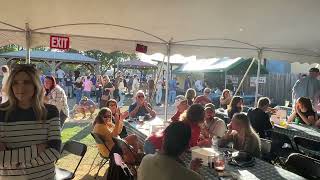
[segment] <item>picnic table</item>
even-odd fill
[[[225,170],[226,171],[238,174],[238,178],[247,180],[262,179],[284,180],[285,179],[299,180],[304,178],[293,173],[278,167],[272,165],[259,159],[256,159],[256,163],[253,167],[249,167],[243,168],[233,166],[226,163]],[[136,122],[131,122],[125,121],[125,125],[127,129],[128,134],[136,134],[138,138],[139,142],[143,144],[145,140],[151,132],[148,128],[148,125],[140,124]],[[200,174],[206,179],[210,179],[217,180],[219,179],[215,170],[206,166],[202,166],[200,170]],[[189,164],[191,160],[191,152],[185,153],[182,159],[186,164]],[[161,123],[158,118],[154,124]]]

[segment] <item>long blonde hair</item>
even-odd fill
[[[1,110],[3,110],[7,111],[5,117],[5,121],[7,121],[9,117],[10,114],[16,109],[18,102],[14,94],[12,87],[14,80],[15,76],[20,72],[24,72],[29,75],[33,83],[34,87],[34,94],[31,101],[32,101],[32,108],[35,113],[36,119],[38,121],[45,120],[45,119],[47,115],[47,111],[44,104],[44,91],[40,81],[40,75],[38,71],[33,64],[18,64],[13,66],[13,68],[8,78],[5,91],[7,93],[8,97],[8,101],[6,102],[6,106],[1,108]]]

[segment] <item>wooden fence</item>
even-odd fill
[[[259,84],[259,94],[263,96],[269,97],[273,102],[280,105],[284,105],[285,101],[287,100],[291,102],[292,98],[292,88],[298,78],[298,75],[294,74],[281,74],[271,73],[273,74],[262,75],[260,76],[266,77],[266,83],[262,84]],[[246,94],[254,94],[255,92],[255,87],[250,87],[250,77],[247,77],[244,82],[243,86],[240,90]],[[239,77],[240,81],[242,77]]]

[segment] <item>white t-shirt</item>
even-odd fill
[[[58,69],[56,72],[57,78],[64,78],[65,74],[65,73],[62,69]]]

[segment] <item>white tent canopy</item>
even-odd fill
[[[141,0],[134,1],[124,0],[66,0],[33,0],[27,1],[12,0],[3,2],[0,8],[0,46],[13,43],[26,46],[26,22],[28,24],[31,35],[30,47],[49,46],[49,34],[63,34],[71,37],[71,47],[79,50],[98,49],[106,51],[120,50],[133,53],[137,42],[148,46],[148,54],[159,53],[167,54],[167,44],[171,41],[170,54],[181,54],[185,56],[195,55],[199,57],[257,57],[257,49],[263,49],[263,57],[283,60],[316,63],[320,62],[320,36],[319,32],[320,0],[270,0],[266,1],[248,0],[237,1],[233,0],[203,0],[199,1],[189,0],[163,0],[159,1]],[[201,39],[196,41],[187,40]]]

